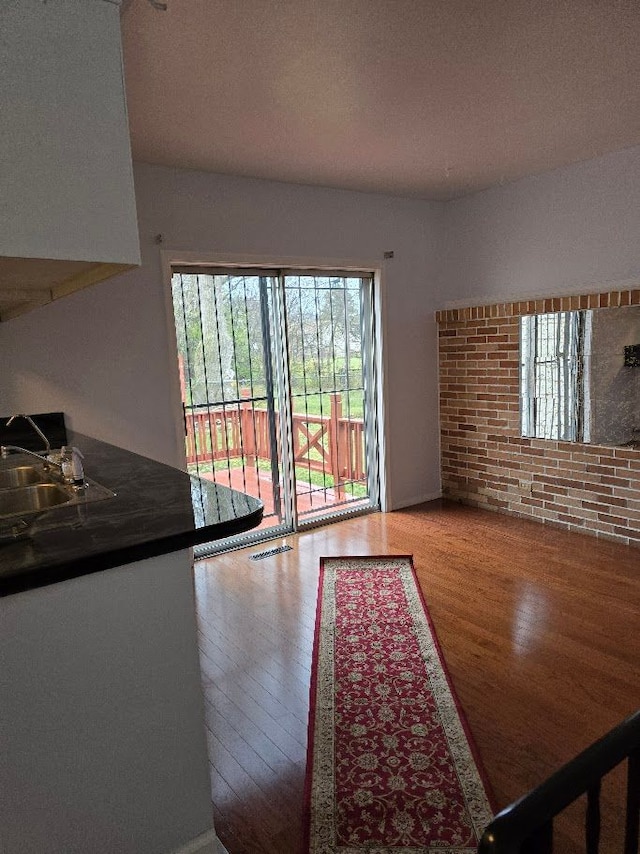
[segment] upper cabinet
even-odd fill
[[[140,263],[139,245],[121,50],[119,0],[2,0],[0,7],[0,319],[5,320]]]

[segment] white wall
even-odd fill
[[[446,204],[445,209],[447,299],[452,302],[479,303],[549,294],[559,295],[580,292],[598,291],[624,283],[640,281],[640,146],[497,188]]]
[[[408,505],[439,494],[436,330],[432,312],[442,301],[439,261],[442,239],[442,204],[139,165],[134,168],[143,266],[0,326],[0,413],[64,410],[75,429],[174,465],[180,460],[175,425],[181,414],[171,393],[175,359],[168,346],[166,304],[157,234],[162,234],[164,251],[226,254],[239,259],[247,255],[286,259],[293,257],[366,262],[382,264],[385,320],[387,452],[391,506]],[[383,251],[394,250],[395,259],[382,263]]]

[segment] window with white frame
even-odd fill
[[[521,432],[522,436],[569,441],[589,441],[589,407],[584,405],[589,396],[588,373],[584,368],[590,333],[591,311],[566,311],[562,312],[525,316],[520,319],[520,348]]]

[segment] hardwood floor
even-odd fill
[[[285,538],[294,549],[254,563],[248,557],[263,545],[197,562],[195,575],[200,627],[200,647],[210,754],[213,810],[218,834],[231,854],[300,854],[309,681],[320,555],[411,554],[456,689],[500,809],[518,798],[640,706],[640,550],[460,505],[438,501],[390,514],[372,514]],[[620,839],[623,773],[615,772],[603,784],[603,838]],[[583,805],[577,805],[557,824],[557,852],[578,852],[583,826]],[[616,851],[609,840],[601,852]]]

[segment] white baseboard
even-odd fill
[[[435,491],[437,492],[428,493],[394,502],[392,506],[388,507],[389,511],[404,509],[404,508],[431,501],[442,497],[442,491]]]
[[[228,854],[227,850],[222,844],[213,829],[200,835],[174,851],[172,854]]]

